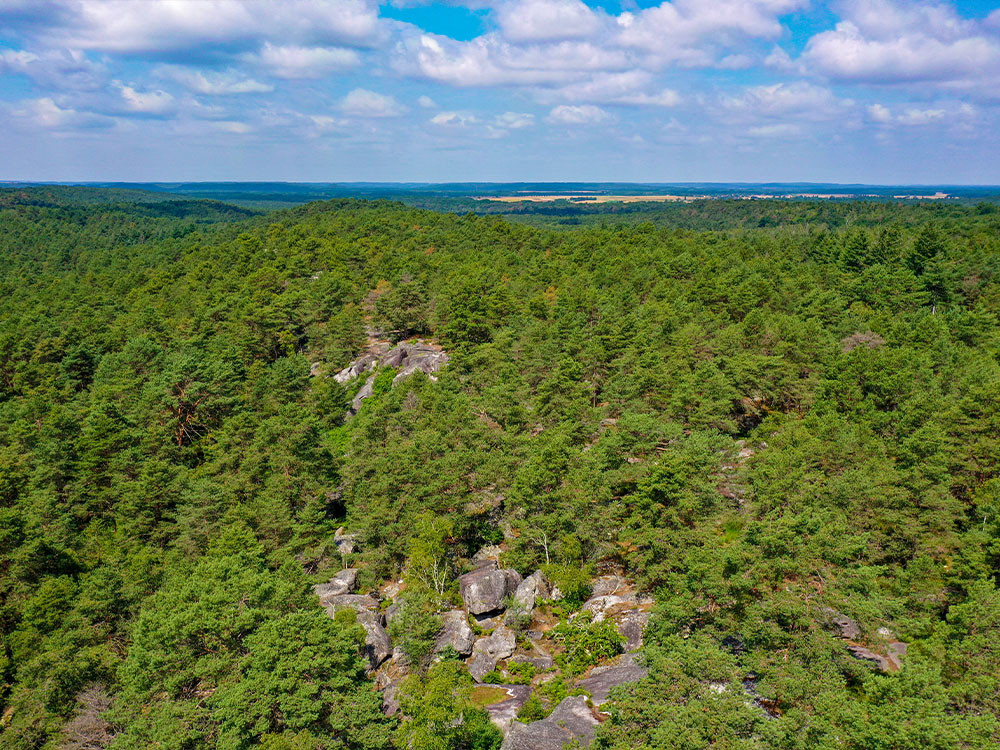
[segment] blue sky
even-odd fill
[[[812,0],[449,0],[445,2],[346,0],[0,0],[0,180],[571,181],[809,181],[1000,184],[1000,1]]]

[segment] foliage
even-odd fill
[[[73,728],[121,747],[289,747],[484,746],[497,740],[487,719],[468,705],[459,662],[449,659],[422,674],[436,610],[454,605],[456,574],[481,545],[505,542],[505,561],[526,575],[541,568],[566,596],[558,608],[566,615],[587,597],[593,572],[618,568],[658,601],[643,648],[650,678],[619,692],[596,741],[605,747],[991,747],[1000,742],[996,579],[1000,564],[1000,214],[988,206],[880,201],[700,201],[672,204],[528,205],[423,196],[428,204],[517,214],[517,219],[429,212],[386,201],[335,200],[264,214],[213,202],[57,187],[0,191],[0,746],[55,748]],[[417,664],[404,724],[382,717],[353,623],[326,618],[308,587],[344,565],[333,536],[340,525],[357,535],[359,551],[350,556],[364,587],[405,579],[394,636]],[[345,420],[346,405],[363,383],[329,379],[364,351],[368,331],[380,329],[393,339],[417,334],[444,344],[451,361],[436,379],[383,369],[360,413]],[[825,606],[854,617],[871,648],[884,647],[883,626],[910,645],[901,672],[881,675],[851,657],[821,623]],[[612,649],[603,636],[566,659],[572,672]],[[559,676],[538,689],[546,711],[572,688]]]

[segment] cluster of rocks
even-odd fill
[[[835,636],[844,641],[850,654],[855,658],[873,664],[882,672],[896,672],[902,667],[902,659],[907,653],[908,644],[899,640],[888,628],[878,628],[878,634],[885,642],[884,653],[880,653],[872,648],[857,642],[862,634],[860,626],[851,618],[831,608],[824,608],[821,612],[825,624],[833,631]]]
[[[558,621],[537,605],[544,600],[560,599],[562,595],[539,570],[523,579],[515,570],[500,568],[494,558],[476,560],[476,568],[457,579],[464,607],[441,613],[442,626],[432,649],[437,656],[451,651],[465,659],[469,673],[480,686],[495,688],[502,697],[484,708],[506,737],[503,748],[561,748],[565,742],[575,740],[586,747],[602,717],[599,710],[615,687],[644,678],[647,670],[635,659],[653,602],[636,594],[632,586],[621,576],[604,576],[593,581],[592,594],[574,617],[586,611],[594,621],[612,620],[626,642],[626,653],[611,662],[593,669],[576,683],[592,697],[574,696],[563,700],[545,720],[528,723],[517,722],[517,713],[531,696],[534,685],[553,677],[554,661],[545,635]],[[348,569],[338,572],[329,582],[313,587],[329,616],[345,608],[353,609],[366,633],[366,653],[378,687],[383,691],[384,710],[391,714],[399,710],[395,689],[408,672],[405,656],[392,645],[386,629],[396,606],[390,606],[383,614],[376,596],[356,593],[357,570]],[[536,674],[531,685],[495,684],[485,680],[503,665],[531,664]],[[515,630],[522,630],[526,638],[519,644]]]
[[[338,383],[345,383],[366,373],[370,373],[365,382],[352,401],[349,411],[352,415],[358,412],[363,401],[372,395],[376,371],[380,367],[389,367],[399,369],[393,380],[393,385],[417,372],[423,372],[436,381],[435,373],[448,363],[450,357],[437,345],[419,340],[400,342],[395,346],[385,341],[375,341],[370,344],[367,352],[332,376]],[[320,367],[314,366],[312,371],[314,375],[320,373]]]

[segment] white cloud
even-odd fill
[[[547,118],[550,123],[570,125],[600,124],[612,119],[611,115],[603,109],[593,105],[561,105],[552,109]]]
[[[534,114],[513,112],[508,111],[497,116],[494,120],[494,125],[504,129],[520,129],[530,127],[535,124],[535,119]]]
[[[342,112],[351,116],[367,118],[380,118],[397,116],[405,112],[406,108],[390,96],[383,95],[366,89],[358,88],[348,93],[341,101],[339,107]]]
[[[837,79],[880,83],[926,81],[939,81],[977,75],[986,70],[1000,67],[1000,43],[981,36],[974,36],[950,40],[937,39],[923,32],[904,33],[891,38],[875,39],[866,37],[854,23],[846,21],[837,24],[834,30],[818,34],[810,40],[803,56],[805,62],[826,75]]]
[[[730,48],[749,38],[775,39],[782,33],[781,16],[797,9],[805,4],[804,0],[716,0],[710,3],[703,0],[674,0],[634,13],[623,13],[617,20],[619,27],[618,42],[623,45],[643,50],[661,64],[678,63],[684,65],[712,65],[716,48]]]
[[[226,133],[239,134],[244,134],[252,132],[253,128],[248,124],[240,121],[224,120],[214,121],[208,123],[208,127],[215,130]]]
[[[810,68],[837,80],[873,83],[951,82],[958,81],[991,81],[1000,77],[1000,39],[988,31],[992,18],[982,22],[961,18],[949,4],[888,0],[848,0],[843,3],[844,17],[833,29],[819,33],[810,39],[801,59]]]
[[[747,135],[757,138],[793,138],[802,135],[802,131],[800,127],[794,124],[786,123],[778,123],[753,127],[747,130]]]
[[[977,115],[976,109],[967,103],[939,102],[929,106],[904,105],[894,113],[892,109],[879,103],[868,106],[867,111],[870,120],[881,126],[892,126],[917,127],[933,125],[941,125],[966,124]]]
[[[0,74],[9,73],[23,74],[29,77],[37,84],[45,88],[63,91],[77,91],[94,90],[105,84],[104,65],[90,61],[82,52],[75,50],[44,50],[38,53],[25,50],[0,49]]]
[[[838,117],[854,103],[849,100],[840,100],[827,88],[802,81],[764,86],[747,87],[736,96],[725,97],[722,102],[724,109],[731,113],[754,118],[784,118],[793,117],[808,120],[825,120]]]
[[[91,128],[108,127],[114,124],[114,119],[86,112],[81,112],[71,107],[59,104],[49,97],[43,97],[19,102],[12,110],[13,116],[29,121],[34,126],[50,130],[61,131]]]
[[[424,108],[435,108],[438,106],[435,101],[428,96],[422,94],[417,101],[418,105]]]
[[[603,24],[597,14],[580,0],[516,0],[512,2],[501,4],[497,10],[497,18],[504,36],[509,40],[516,42],[528,42],[553,41],[584,38],[595,34]]]
[[[162,115],[173,111],[175,107],[175,101],[172,95],[162,90],[158,90],[141,92],[132,87],[117,83],[126,110],[130,112],[155,115]]]
[[[455,112],[441,112],[431,118],[430,122],[435,125],[458,127],[465,127],[474,124],[478,122],[477,118],[467,113]]]
[[[206,72],[196,69],[177,66],[162,66],[156,71],[159,76],[170,79],[196,93],[207,95],[230,95],[252,93],[267,93],[273,91],[274,87],[244,76],[236,71],[229,71],[218,73]]]
[[[356,67],[362,62],[357,50],[340,47],[309,47],[293,45],[279,46],[266,41],[258,54],[249,56],[247,59],[264,67],[274,76],[290,79],[321,78],[333,72]]]
[[[368,0],[336,0],[330,3],[311,0],[282,0],[278,2],[264,2],[260,0],[198,0],[194,3],[175,0],[48,0],[45,13],[39,13],[29,28],[33,33],[53,46],[77,49],[133,53],[162,53],[208,45],[229,45],[253,48],[265,39],[293,42],[372,44],[383,33],[376,3]]]
[[[619,70],[628,66],[628,56],[624,51],[604,48],[588,42],[566,41],[550,44],[512,45],[496,34],[488,34],[466,42],[436,35],[420,33],[407,35],[397,47],[394,66],[398,72],[460,87],[473,87],[515,85],[549,85],[582,80],[594,71]]]
[[[879,123],[890,123],[892,120],[892,116],[890,110],[881,104],[876,103],[869,106],[867,110],[872,120]]]
[[[654,77],[649,72],[641,70],[632,70],[619,73],[596,73],[587,80],[569,84],[556,88],[538,89],[535,93],[537,99],[544,103],[553,103],[557,101],[600,103],[642,106],[676,106],[680,101],[679,93],[670,89],[650,90],[654,82]]]

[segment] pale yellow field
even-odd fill
[[[573,194],[543,195],[493,196],[478,196],[475,200],[485,200],[501,202],[548,202],[560,200],[578,199],[573,202],[586,203],[621,202],[629,203],[634,202],[641,202],[688,201],[708,198],[708,196],[654,195],[591,195],[572,193]]]

